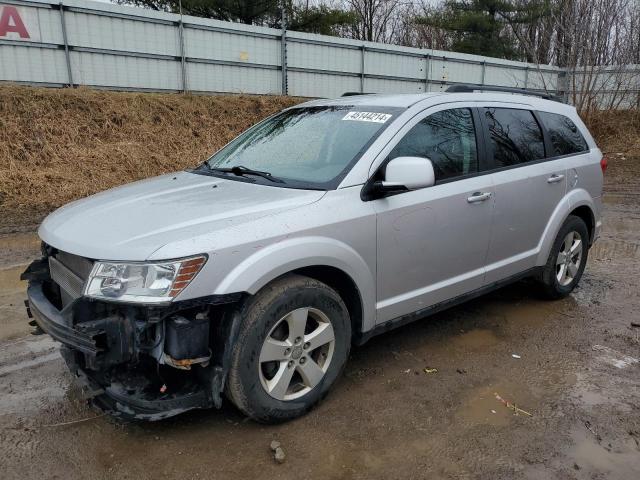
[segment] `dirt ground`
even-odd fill
[[[640,320],[640,160],[612,156],[607,180],[604,235],[590,252],[588,265],[580,287],[567,299],[550,303],[536,298],[530,283],[523,282],[375,339],[353,351],[345,373],[324,403],[306,417],[280,426],[262,426],[246,420],[228,404],[221,410],[192,412],[160,423],[116,424],[86,408],[52,341],[45,336],[29,337],[22,305],[24,286],[17,278],[28,258],[37,254],[38,242],[33,233],[0,237],[0,329],[0,476],[7,479],[48,478],[78,479],[239,478],[297,479],[308,478],[373,479],[419,478],[440,479],[640,479],[640,329],[630,326]],[[276,464],[268,446],[273,439],[281,441],[287,456],[284,464]],[[496,399],[496,393],[532,415],[515,414]],[[438,371],[425,373],[427,367]]]

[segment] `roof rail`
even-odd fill
[[[467,84],[461,84],[457,85],[454,85],[447,88],[446,92],[451,93],[470,93],[477,91],[499,92],[534,96],[553,101],[564,103],[560,97],[550,94],[522,88],[508,87],[483,85]]]

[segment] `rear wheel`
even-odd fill
[[[581,218],[572,215],[568,217],[559,232],[554,243],[543,271],[541,281],[544,293],[548,298],[555,299],[567,296],[576,286],[580,280],[587,262],[589,237],[587,226]]]
[[[227,394],[234,404],[245,414],[258,421],[270,423],[288,420],[304,414],[316,405],[326,394],[340,373],[348,356],[351,338],[350,320],[346,307],[338,294],[326,285],[311,278],[295,275],[288,275],[271,283],[249,300],[242,310],[242,321],[237,341],[234,347],[227,389]]]

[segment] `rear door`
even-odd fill
[[[491,238],[487,260],[486,284],[490,284],[523,272],[535,266],[537,252],[545,229],[551,216],[566,192],[566,168],[563,159],[548,159],[546,144],[540,120],[535,112],[522,106],[507,107],[485,105],[479,109],[484,128],[485,140],[487,144],[495,193],[495,211]]]

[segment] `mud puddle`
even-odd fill
[[[574,460],[575,478],[582,479],[605,478],[609,480],[627,480],[638,477],[639,470],[636,465],[639,453],[636,439],[630,436],[624,441],[615,441],[615,445],[605,439],[598,440],[599,433],[589,424],[577,428],[571,433],[571,438],[574,445],[570,450],[570,454]]]
[[[508,426],[518,422],[526,424],[531,416],[535,415],[539,400],[523,385],[513,382],[498,382],[492,385],[486,385],[470,391],[468,400],[463,405],[460,416],[461,421],[471,426],[482,425]],[[500,392],[509,392],[507,394]]]
[[[0,341],[17,337],[27,334],[30,330],[27,325],[24,304],[26,285],[19,277],[26,267],[28,263],[39,256],[40,241],[35,233],[19,233],[11,235],[0,235]]]

